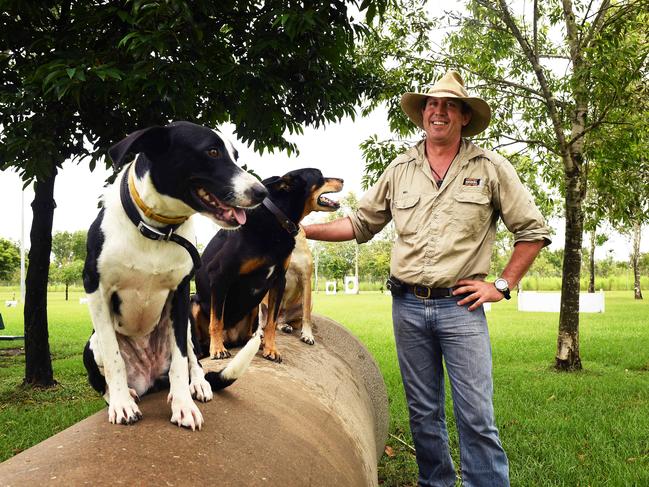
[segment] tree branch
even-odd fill
[[[503,94],[517,97],[526,99],[545,104],[545,100],[541,94],[523,94],[519,92],[505,88],[501,88],[497,91]],[[493,84],[478,84],[473,87],[477,89],[482,88],[494,88]],[[489,80],[484,80],[492,83],[499,83],[503,80],[494,79]],[[562,101],[557,103],[563,103]]]
[[[596,15],[595,19],[588,30],[578,44],[580,48],[582,47],[588,48],[592,40],[601,30],[603,26],[604,20],[604,15],[607,10],[612,7],[610,5],[610,0],[604,0],[601,5]],[[584,23],[586,19],[586,15],[584,21]],[[590,10],[590,4],[589,7]]]
[[[533,11],[533,36],[534,54],[537,61],[539,60],[538,39],[538,29],[537,25],[538,19],[538,0],[534,0]]]
[[[540,146],[546,149],[552,153],[557,154],[556,149],[552,147],[548,147],[546,143],[540,140],[528,139],[519,138],[510,136],[505,134],[499,135],[499,139],[502,138],[512,141],[505,144],[500,144],[500,146],[512,145],[517,143],[521,143],[530,146]]]
[[[594,0],[590,0],[587,8],[581,23],[580,28],[580,32],[583,32],[583,29],[588,18],[591,10],[592,6]]]
[[[568,56],[562,55],[542,54],[540,54],[539,53],[538,58],[551,59],[560,59],[569,60],[570,62],[571,58]]]
[[[527,41],[522,35],[515,22],[505,0],[499,0],[500,12],[504,21],[511,33],[516,39],[531,65],[533,70],[542,90],[542,96],[545,101],[559,145],[560,154],[566,163],[572,161],[566,145],[565,135],[562,128],[556,100],[550,89],[544,72],[542,67],[536,59]]]

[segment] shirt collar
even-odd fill
[[[459,165],[465,166],[473,158],[484,156],[485,154],[484,150],[469,140],[462,138],[460,148],[457,156]],[[425,152],[425,139],[424,139],[406,151],[406,154],[414,159],[417,164],[422,164],[426,161]]]

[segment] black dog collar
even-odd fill
[[[131,167],[130,165],[124,172],[120,186],[120,197],[123,208],[126,214],[142,235],[148,239],[160,241],[171,241],[185,248],[192,258],[194,271],[201,267],[201,263],[200,255],[194,245],[186,239],[174,233],[181,224],[170,225],[160,228],[154,227],[145,223],[141,218],[132,200],[129,192],[128,177]]]
[[[299,226],[289,219],[267,196],[262,202],[262,203],[276,218],[280,224],[291,236],[295,237],[299,232]]]

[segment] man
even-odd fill
[[[444,407],[444,361],[450,380],[460,445],[462,479],[466,486],[509,486],[508,461],[499,439],[494,417],[491,352],[488,329],[482,304],[510,298],[509,289],[517,285],[543,246],[550,243],[548,230],[528,191],[524,188],[511,164],[498,154],[480,148],[463,138],[478,134],[487,128],[491,117],[490,107],[483,99],[468,96],[459,73],[450,70],[426,93],[406,93],[401,100],[401,107],[412,122],[425,131],[425,139],[396,158],[361,200],[354,215],[327,223],[304,226],[309,239],[336,241],[355,239],[360,243],[367,241],[393,218],[397,234],[392,253],[390,286],[393,297],[393,322],[398,358],[409,409],[411,429],[415,445],[421,486],[455,486],[456,474],[449,450]],[[515,236],[515,246],[510,261],[495,282],[486,282],[498,216]]]

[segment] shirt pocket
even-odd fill
[[[455,204],[453,213],[453,217],[455,227],[463,231],[476,231],[485,226],[490,224],[490,219],[492,210],[491,201],[488,194],[481,191],[461,191],[454,195]]]
[[[416,233],[419,227],[420,220],[417,216],[419,206],[420,196],[416,195],[402,198],[394,201],[392,215],[398,235],[408,235]]]

